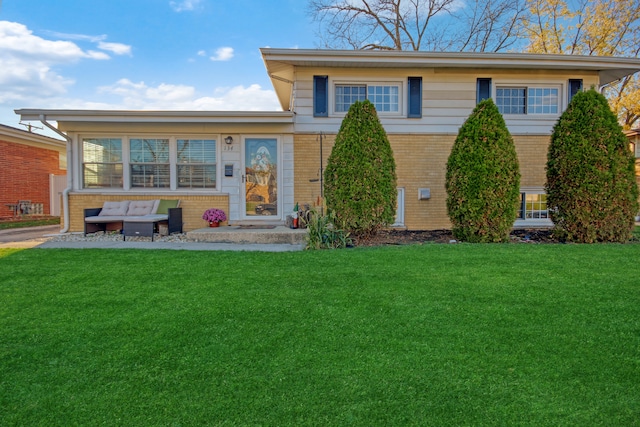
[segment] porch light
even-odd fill
[[[233,139],[232,136],[227,136],[224,140],[226,144],[228,144],[229,145],[233,143]]]

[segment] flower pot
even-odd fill
[[[219,227],[219,222],[209,222],[209,227]]]

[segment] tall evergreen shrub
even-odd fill
[[[454,237],[459,240],[471,242],[501,242],[507,240],[518,211],[520,174],[518,160],[513,140],[498,109],[490,98],[479,103],[460,129],[448,159],[446,175],[447,207]]]
[[[635,180],[634,159],[628,147],[628,141],[603,95],[592,89],[575,95],[571,102],[554,127],[548,152],[546,189],[550,216],[555,225],[557,235],[567,241],[587,243],[598,242],[624,242],[630,239],[634,224],[634,217],[638,211],[638,188]]]
[[[327,207],[335,216],[336,226],[359,238],[376,233],[380,228],[393,224],[396,208],[397,198],[395,161],[387,135],[380,122],[373,104],[367,100],[361,102],[355,102],[350,108],[342,123],[324,173],[324,191]]]

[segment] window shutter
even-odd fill
[[[313,81],[313,98],[314,96],[313,105],[314,110],[313,113],[314,117],[328,117],[328,76],[314,76]]]
[[[492,78],[477,78],[477,104],[484,100],[491,98],[491,86]]]
[[[422,118],[422,77],[408,77],[408,118]]]
[[[570,102],[575,94],[582,90],[583,83],[583,79],[570,79],[569,82],[569,96],[568,101]]]

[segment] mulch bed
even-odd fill
[[[399,230],[382,230],[377,235],[364,239],[359,239],[354,242],[356,246],[406,245],[409,244],[434,243],[456,243],[456,239],[452,235],[451,230],[431,230],[421,231]],[[558,243],[559,241],[553,237],[552,230],[546,229],[518,229],[512,231],[510,237],[511,242],[518,243]]]

